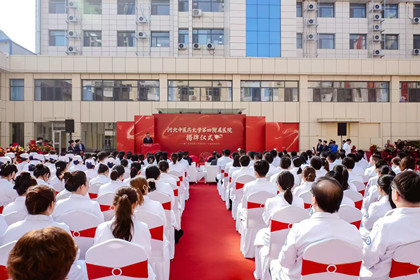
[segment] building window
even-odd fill
[[[302,33],[297,33],[296,36],[296,45],[297,49],[302,49]]]
[[[131,47],[135,46],[136,37],[135,36],[135,32],[133,31],[118,31],[117,33],[118,43],[118,47]]]
[[[335,49],[335,35],[333,34],[318,34],[318,49]]]
[[[35,101],[72,101],[72,80],[35,80]]]
[[[232,82],[230,81],[183,81],[171,80],[173,81],[168,81],[168,101],[190,101],[213,102],[232,102]]]
[[[116,135],[117,127],[116,123],[112,122],[112,123],[105,122],[97,123],[90,122],[88,123],[81,123],[81,138],[85,146],[88,147],[92,150],[110,151],[115,151],[117,147]]]
[[[335,15],[334,7],[334,3],[320,3],[318,7],[318,16],[321,17],[333,18]]]
[[[302,17],[302,2],[297,2],[296,5],[296,17]]]
[[[189,1],[187,0],[178,0],[178,11],[181,12],[188,12],[189,10]]]
[[[54,14],[65,14],[66,12],[66,0],[49,0],[49,13]]]
[[[366,34],[350,34],[350,49],[366,49]]]
[[[299,100],[298,95],[298,81],[241,81],[241,101],[246,102],[254,101],[261,102],[269,102],[273,101],[288,102],[296,102]]]
[[[23,101],[24,99],[24,79],[10,79],[10,100],[13,101]]]
[[[152,0],[151,3],[151,14],[154,15],[169,15],[170,13],[170,4],[169,0]]]
[[[66,32],[65,30],[49,30],[49,46],[65,46],[67,45]]]
[[[189,43],[189,30],[187,29],[179,29],[178,32],[178,43],[183,43],[184,45],[188,45]]]
[[[83,1],[84,5],[83,13],[86,14],[95,14],[99,15],[102,14],[102,0],[85,0]]]
[[[217,29],[193,29],[193,34],[192,32],[193,39],[193,43],[198,43],[201,45],[205,45],[209,43],[213,43],[215,45],[223,45],[224,43],[224,31],[222,28],[221,30]]]
[[[392,34],[394,35],[388,34],[383,34],[384,38],[381,44],[382,49],[389,50],[398,50],[398,45],[399,47],[398,40],[398,35]]]
[[[118,14],[121,15],[134,15],[135,13],[135,0],[118,0]]]
[[[159,101],[159,81],[151,80],[83,80],[82,83],[83,87],[82,98],[83,101]]]
[[[151,46],[154,47],[169,47],[170,43],[170,41],[169,32],[152,32],[151,35]]]
[[[101,47],[102,45],[102,32],[100,31],[84,31],[84,46],[87,47]]]
[[[416,49],[420,49],[420,35],[413,35],[413,48]]]
[[[11,135],[10,141],[13,146],[14,142],[23,147],[25,145],[24,140],[24,123],[10,123],[10,137]]]
[[[400,82],[400,102],[420,102],[420,82]]]
[[[350,3],[350,18],[366,18],[366,4],[358,4]]]
[[[343,82],[333,81],[335,82],[327,81],[309,81],[308,87],[309,97],[308,95],[309,101],[318,102],[389,102],[389,82]]]
[[[223,12],[224,10],[224,0],[193,0],[192,5],[193,9],[200,9],[204,12]]]
[[[420,17],[420,4],[415,4],[414,6],[413,13],[413,17]]]
[[[386,4],[382,13],[383,18],[398,18],[398,4]]]

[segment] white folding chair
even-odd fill
[[[418,280],[420,276],[420,241],[411,243],[400,246],[396,249],[392,258],[392,262],[389,277],[390,279],[401,280]]]
[[[358,209],[354,207],[347,205],[341,205],[339,210],[338,212],[338,216],[339,214],[340,218],[353,225],[357,227],[358,230],[360,227],[361,222],[362,218],[362,212]]]
[[[232,215],[235,220],[237,220],[238,215],[237,217],[238,206],[242,199],[243,195],[243,186],[247,183],[255,180],[255,177],[254,177],[250,175],[241,175],[236,178],[235,182],[233,182],[234,187],[232,199]]]
[[[337,239],[329,239],[314,243],[308,246],[303,253],[301,274],[303,280],[358,280],[363,256],[362,248],[358,248],[358,247],[345,241]]]
[[[216,182],[216,178],[218,171],[218,167],[214,165],[208,165],[210,166],[205,166],[206,170],[206,176],[205,183],[212,183]]]
[[[89,186],[89,191],[88,193],[89,197],[93,200],[97,200],[95,199],[97,198],[99,189],[102,185],[101,183],[96,183],[94,184],[93,184]]]
[[[78,245],[80,249],[80,259],[85,259],[85,255],[88,249],[93,246],[94,240],[95,235],[97,226],[102,222],[98,217],[94,215],[89,213],[75,210],[62,215],[57,219],[57,222],[62,222],[69,226],[71,234],[73,238]]]
[[[153,275],[149,272],[147,255],[143,247],[139,245],[120,239],[112,239],[98,244],[90,248],[86,253],[86,266],[89,279],[114,280],[117,279],[153,279]]]
[[[307,191],[298,196],[304,201],[304,208],[309,210],[310,211],[312,207],[312,193],[309,191]]]
[[[255,253],[254,241],[258,231],[266,226],[265,222],[263,221],[262,214],[264,210],[264,206],[267,199],[275,196],[271,193],[262,191],[250,195],[247,199],[247,205],[245,205],[247,210],[247,214],[244,221],[242,220],[244,232],[241,235],[241,250],[245,258],[255,258]]]
[[[344,195],[349,198],[354,202],[356,208],[360,210],[362,207],[363,199],[363,195],[359,192],[357,192],[349,190],[344,192]]]
[[[0,247],[0,280],[5,280],[10,279],[8,276],[6,268],[10,252],[13,248],[17,241],[13,241],[13,242],[8,243]]]
[[[10,213],[6,215],[4,215],[5,220],[8,226],[9,226],[14,223],[24,220],[27,215],[24,214],[20,212],[15,211],[15,212]]]
[[[113,193],[107,193],[97,197],[97,202],[99,203],[101,211],[103,212],[105,221],[108,221],[112,219],[114,215],[115,211],[114,209],[113,202],[115,194]]]
[[[189,165],[189,182],[195,182],[197,185],[198,181],[199,181],[205,177],[206,173],[207,172],[199,171],[198,171],[196,166],[191,165],[190,167]]]
[[[138,211],[134,213],[136,218],[137,219],[147,224],[148,227],[151,234],[151,243],[152,249],[151,256],[149,259],[150,264],[158,279],[167,280],[169,279],[170,264],[169,247],[165,247],[165,243],[169,245],[164,236],[164,222],[159,216],[146,211]]]
[[[366,188],[365,184],[361,182],[356,180],[356,181],[354,180],[349,183],[351,183],[356,186],[357,191],[362,195],[362,197],[364,196]]]

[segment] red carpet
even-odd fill
[[[199,185],[190,185],[190,198],[186,203],[186,208],[183,214],[182,221],[182,227],[184,231],[184,235],[175,248],[175,259],[171,264],[171,269],[170,280],[250,280],[254,279],[253,274],[255,262],[245,259],[240,251],[240,236],[235,229],[235,223],[231,216],[231,212],[226,209],[224,202],[220,199],[215,185],[197,184]]]

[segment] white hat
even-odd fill
[[[36,152],[31,152],[30,151],[29,156],[33,156],[39,154]]]
[[[9,152],[4,155],[10,158],[13,159],[15,158],[15,153],[11,152]]]
[[[51,160],[57,161],[58,159],[58,155],[54,154],[50,154],[48,157],[50,161]]]
[[[83,160],[81,156],[77,155],[73,158],[73,161],[77,161],[75,160],[79,161],[79,163],[83,162]]]
[[[59,161],[63,161],[68,163],[69,162],[69,158],[66,156],[59,156],[58,159]]]
[[[4,157],[0,157],[0,163],[7,163],[5,162],[11,163],[12,162],[11,158],[7,156],[2,156]]]
[[[33,158],[38,160],[41,161],[45,161],[44,155],[40,154],[37,154],[33,155]]]
[[[29,158],[29,154],[27,153],[22,153],[21,155],[20,153],[20,158],[27,159]]]

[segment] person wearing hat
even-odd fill
[[[20,156],[21,161],[18,165],[17,163],[18,175],[23,171],[24,166],[28,164],[29,162],[29,154],[27,153],[24,153],[20,154]]]

